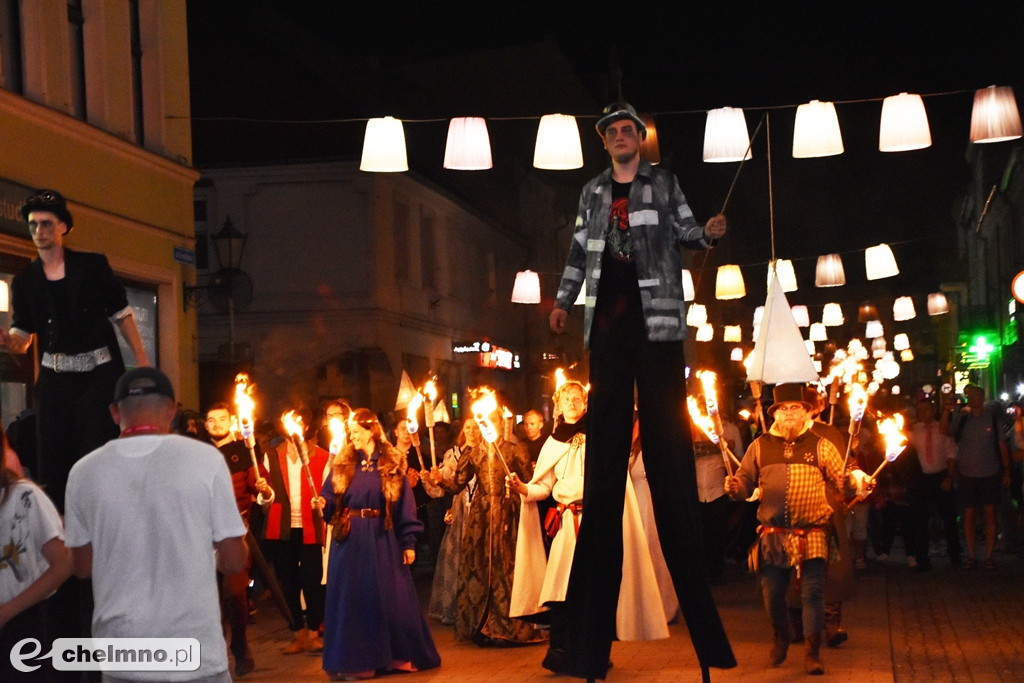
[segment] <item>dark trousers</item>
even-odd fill
[[[41,367],[35,390],[37,435],[37,460],[34,475],[61,513],[65,511],[65,489],[70,469],[81,457],[119,435],[119,428],[113,421],[109,409],[117,379],[125,372],[122,364],[112,360],[87,373],[66,372],[58,373]]]
[[[946,477],[946,473],[940,472],[935,474],[921,474],[912,481],[908,490],[908,495],[913,523],[914,547],[919,566],[927,567],[930,563],[928,555],[929,545],[929,520],[933,509],[938,512],[942,525],[948,554],[954,564],[960,564],[961,549],[958,526],[956,520],[957,509],[953,490],[942,491],[942,484]]]
[[[794,568],[767,564],[762,564],[759,573],[761,582],[763,602],[776,634],[791,636],[791,630],[787,597]],[[821,634],[824,628],[824,613],[823,600],[826,564],[824,559],[819,558],[803,561],[801,568],[801,576],[799,587],[802,609],[802,621],[804,633],[808,635]]]
[[[247,649],[247,626],[249,614],[248,586],[250,579],[251,558],[243,571],[229,575],[218,573],[222,617],[231,631],[230,644],[230,649],[236,658],[244,657]]]
[[[293,619],[289,627],[291,631],[297,631],[304,627],[314,631],[319,629],[323,621],[325,592],[325,588],[321,583],[323,567],[321,545],[304,543],[302,529],[291,529],[289,540],[273,540],[267,542],[277,576]],[[304,595],[306,606],[304,626],[300,599],[300,592]]]
[[[622,516],[633,420],[633,401],[635,381],[644,458],[657,526],[664,554],[701,666],[735,667],[735,660],[711,593],[705,569],[693,450],[686,411],[685,366],[682,342],[627,343],[606,334],[602,343],[592,339],[590,359],[590,389],[583,515],[566,598],[567,623],[573,624],[566,638],[567,672],[575,676],[604,678],[615,633],[615,615],[622,570]]]

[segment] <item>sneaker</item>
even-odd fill
[[[876,558],[877,562],[881,563],[885,563],[889,560],[889,555],[886,553],[882,553],[876,556]]]
[[[916,559],[912,554],[907,557],[907,566],[912,569],[916,569],[918,567],[918,563]]]

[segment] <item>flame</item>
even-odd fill
[[[250,384],[248,374],[239,372],[235,379],[235,392],[234,399],[238,422],[237,427],[243,438],[248,439],[254,434],[253,416],[255,404],[251,396],[254,385]]]
[[[863,419],[867,404],[868,397],[862,385],[857,383],[853,383],[849,385],[849,399],[848,403],[851,420],[855,422],[859,422]]]
[[[718,413],[716,382],[717,377],[715,372],[708,370],[698,370],[696,374],[702,384],[704,392],[706,406],[709,415],[714,415]]]
[[[415,434],[418,430],[417,411],[423,401],[422,395],[416,392],[410,400],[407,409],[406,424],[407,430],[410,435]]]
[[[345,445],[346,439],[346,429],[345,424],[339,417],[332,417],[329,421],[328,426],[332,437],[330,442],[329,451],[332,456],[338,455]]]
[[[496,397],[493,390],[485,388],[480,391],[479,397],[472,404],[471,409],[474,419],[477,423],[481,431],[483,438],[489,443],[494,443],[497,438],[497,432],[495,427],[490,418],[493,413],[497,411],[498,406]]]
[[[706,434],[713,443],[718,444],[719,438],[714,428],[714,421],[708,416],[703,414],[700,409],[697,400],[692,396],[687,396],[688,411],[692,422]]]
[[[744,408],[739,410],[738,415],[744,420],[749,421],[754,415],[748,410]]]
[[[557,368],[555,371],[555,390],[557,391],[561,386],[565,384],[567,380],[565,372],[562,368]]]
[[[436,400],[437,396],[437,388],[433,378],[424,385],[423,393],[429,401],[431,407]]]
[[[907,441],[907,437],[902,432],[904,424],[904,419],[902,414],[898,413],[892,417],[884,419],[878,423],[878,433],[884,438],[885,444],[885,456],[887,461],[891,463],[896,460],[906,447]]]
[[[302,438],[304,433],[302,417],[293,410],[284,414],[281,419],[287,434],[294,437]]]

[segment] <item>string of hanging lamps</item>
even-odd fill
[[[903,92],[888,97],[837,101],[841,104],[882,101],[878,149],[883,152],[911,151],[931,147],[932,139],[923,98],[963,94],[967,90],[923,95]],[[1024,133],[1012,87],[993,85],[975,90],[968,138],[972,143],[983,144],[1019,139]],[[792,154],[794,158],[827,157],[845,152],[835,102],[812,100],[796,106]],[[743,108],[722,107],[711,110],[668,112],[662,114],[706,114],[703,160],[709,163],[745,161],[753,157]],[[566,114],[547,114],[539,118],[533,166],[547,170],[573,170],[584,166],[577,116]],[[360,169],[369,172],[402,172],[408,170],[402,119],[387,116],[367,120]],[[450,120],[443,167],[455,170],[484,170],[492,168],[490,143],[485,120],[481,117],[455,117]],[[641,148],[642,157],[655,164],[660,161],[654,114],[640,114],[647,127],[648,135]],[[751,107],[750,110],[792,108],[794,104],[774,107]],[[492,120],[534,119],[538,117],[500,117]],[[414,122],[434,122],[446,119],[427,119]]]

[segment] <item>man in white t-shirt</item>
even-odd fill
[[[201,665],[196,672],[116,672],[116,676],[104,675],[104,681],[133,680],[175,680],[230,681],[224,637],[221,629],[216,571],[231,574],[243,570],[248,555],[243,538],[246,531],[235,504],[228,469],[221,454],[211,445],[169,433],[176,408],[173,389],[167,377],[155,368],[141,367],[124,374],[117,383],[111,413],[122,435],[84,457],[73,467],[68,480],[66,511],[66,543],[71,550],[75,573],[82,578],[92,577],[95,600],[91,631],[94,638],[196,638],[200,641]]]

